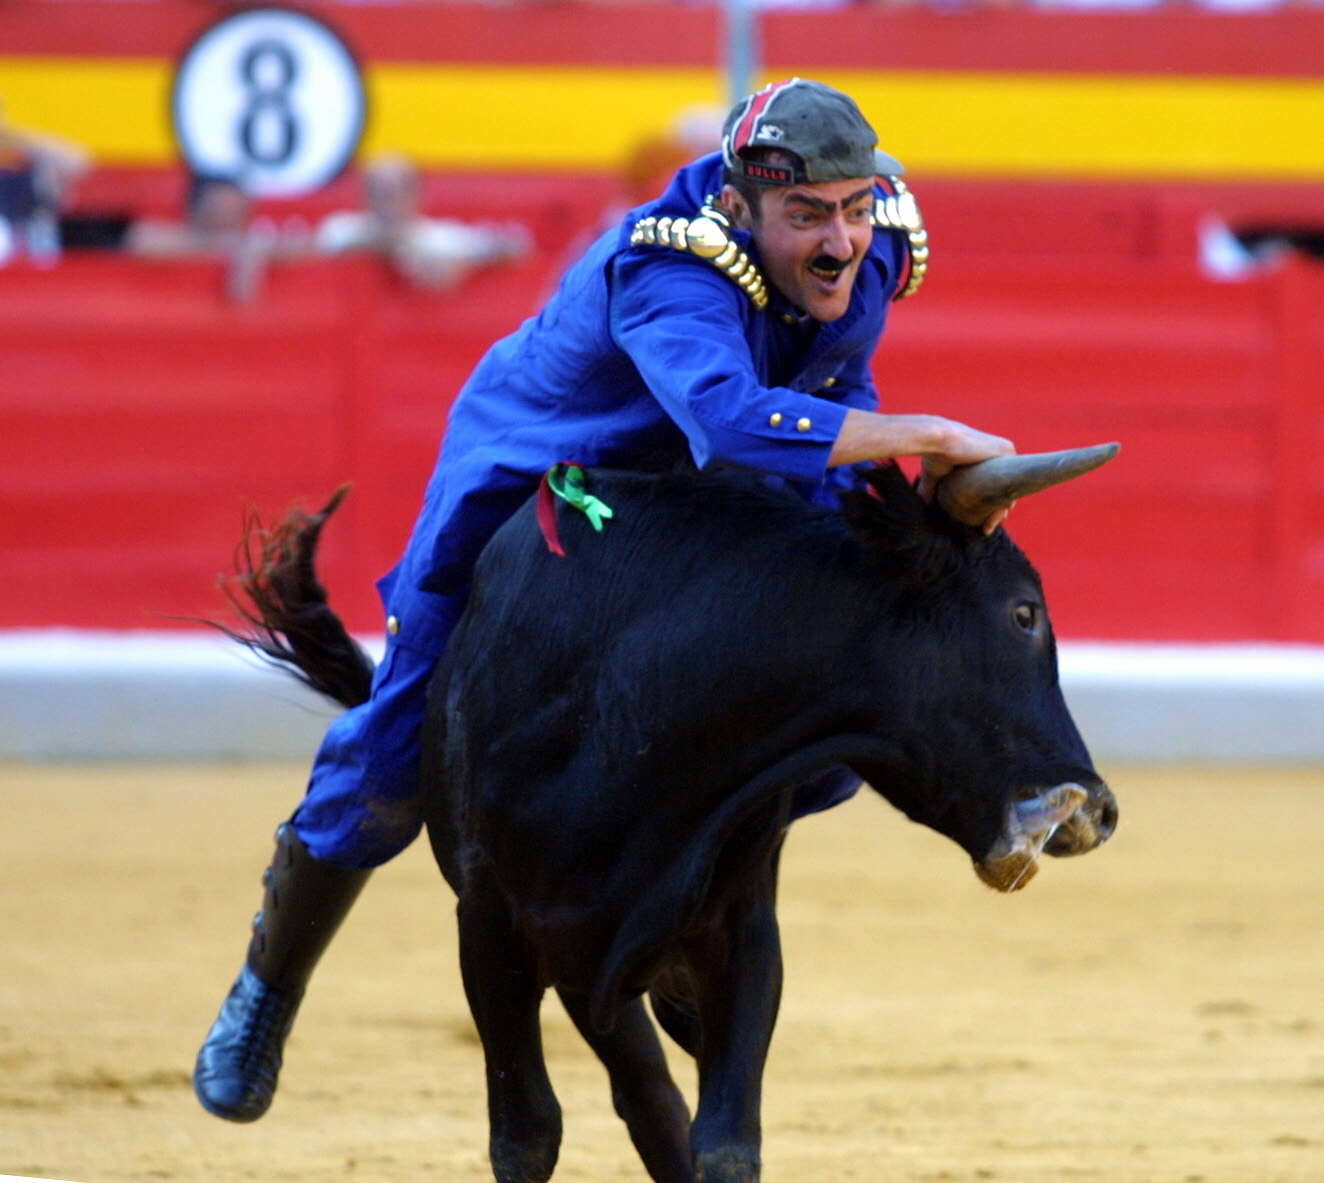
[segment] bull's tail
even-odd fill
[[[375,663],[349,635],[342,621],[328,605],[327,593],[316,577],[315,556],[321,530],[349,491],[348,484],[337,491],[323,509],[313,515],[295,508],[273,526],[265,526],[256,514],[250,514],[235,553],[234,573],[221,579],[222,590],[247,627],[215,626],[268,662],[282,668],[319,693],[349,708],[368,699]]]

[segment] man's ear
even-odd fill
[[[753,230],[753,216],[748,204],[745,199],[734,186],[728,184],[723,186],[720,196],[720,203],[723,209],[730,215],[733,225],[740,229]]]

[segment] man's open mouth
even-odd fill
[[[807,270],[818,279],[828,284],[832,284],[836,282],[850,265],[851,260],[840,260],[827,256],[819,256],[807,264]]]

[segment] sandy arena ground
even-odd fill
[[[871,793],[796,828],[789,841],[781,886],[788,987],[767,1077],[764,1176],[770,1181],[1066,1181],[1229,1183],[1324,1180],[1324,771],[1105,768],[1121,800],[1122,824],[1112,844],[1080,861],[1049,862],[1025,894],[1000,898],[979,884],[955,846],[905,821]],[[194,1051],[240,962],[273,824],[294,804],[302,766],[40,767],[0,766],[0,865],[6,908],[0,999],[0,1172],[80,1181],[173,1180],[182,1183],[343,1179],[362,1182],[487,1179],[481,1061],[456,975],[452,901],[421,842],[379,873],[325,961],[291,1041],[281,1093],[264,1121],[234,1127],[202,1113],[188,1080]],[[644,1177],[609,1104],[604,1076],[552,1002],[546,1008],[549,1060],[567,1120],[558,1180],[630,1180]],[[690,1069],[677,1056],[678,1076],[693,1093]]]

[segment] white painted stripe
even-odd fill
[[[204,633],[40,631],[0,631],[0,760],[310,759],[337,708],[222,636]],[[1071,643],[1060,646],[1062,687],[1081,732],[1097,760],[1223,760],[1324,761],[1324,647],[1277,645],[1170,645]],[[360,638],[376,660],[385,648],[382,636]]]
[[[184,671],[211,672],[221,677],[243,672],[260,663],[250,652],[218,632],[47,630],[0,630],[0,672],[46,674],[77,671],[130,673],[154,671]],[[384,651],[384,637],[357,638],[376,661]]]
[[[1197,681],[1218,685],[1235,684],[1324,686],[1324,647],[1300,645],[1239,644],[1156,644],[1079,642],[1061,642],[1059,657],[1063,680],[1102,682],[1155,680],[1167,683]],[[210,671],[222,676],[236,669],[252,668],[254,657],[219,632],[109,631],[46,629],[40,630],[0,630],[0,669],[9,672],[47,673],[76,670],[129,672],[153,670]],[[356,638],[377,661],[384,651],[384,637],[377,635]]]
[[[1324,648],[1300,645],[1227,644],[1196,645],[1065,643],[1060,646],[1059,663],[1063,681],[1120,682],[1198,683],[1206,685],[1281,686],[1287,685],[1324,688]]]

